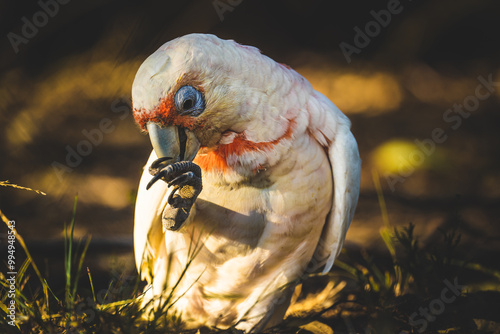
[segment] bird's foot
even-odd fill
[[[168,199],[168,205],[164,210],[162,219],[163,223],[163,229],[173,230],[174,231],[179,229],[188,217],[191,209],[202,189],[201,168],[191,161],[185,161],[169,163],[170,158],[160,158],[153,162],[148,171],[153,175],[153,179],[147,184],[147,190],[157,181],[161,179],[167,183],[169,187],[173,187]]]

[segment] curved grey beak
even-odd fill
[[[158,158],[162,158],[167,157],[172,159],[172,162],[185,161],[192,161],[195,157],[200,147],[200,143],[192,131],[187,129],[175,126],[170,126],[164,127],[158,123],[148,122],[146,126],[148,130],[149,136],[154,150]]]

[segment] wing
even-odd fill
[[[142,279],[147,279],[149,284],[152,278],[154,265],[160,250],[164,235],[162,227],[161,215],[167,203],[168,196],[168,185],[164,182],[157,182],[147,191],[146,186],[152,177],[148,172],[148,168],[157,157],[154,151],[152,151],[144,170],[140,181],[135,209],[134,236],[134,247],[136,266]]]
[[[353,217],[359,196],[361,163],[356,141],[350,130],[350,121],[333,103],[320,93],[315,92],[316,100],[310,104],[309,113],[309,129],[318,142],[327,149],[333,177],[333,199],[332,208],[328,216],[317,248],[314,257],[320,266],[325,265],[323,273],[330,271],[336,257],[341,251],[348,228]]]

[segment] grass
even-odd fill
[[[487,268],[464,257],[460,245],[460,235],[456,229],[442,232],[442,242],[433,247],[422,247],[412,224],[398,230],[391,227],[377,175],[373,175],[384,223],[379,233],[387,248],[387,255],[374,255],[365,250],[343,252],[332,273],[326,276],[312,275],[302,283],[302,292],[291,307],[283,324],[266,333],[475,333],[499,333],[500,285],[500,272]],[[71,222],[64,226],[65,245],[64,260],[65,285],[62,291],[53,291],[35,263],[21,235],[16,233],[16,252],[23,250],[26,258],[19,267],[16,263],[17,272],[15,286],[16,321],[14,326],[9,325],[8,311],[10,282],[4,274],[0,274],[0,332],[6,333],[239,333],[233,329],[226,330],[204,329],[190,331],[182,330],[180,318],[170,311],[181,292],[171,293],[160,300],[153,301],[141,308],[141,286],[137,276],[125,277],[119,274],[111,280],[107,289],[95,292],[91,268],[84,269],[84,260],[90,244],[90,237],[75,241],[73,234],[76,221],[77,197],[75,198]],[[456,282],[463,286],[455,297],[448,286]],[[7,182],[0,185],[30,190]],[[0,210],[0,216],[7,226],[9,221]],[[427,316],[421,314],[421,309],[429,309]],[[193,259],[197,253],[197,247],[193,245]],[[144,317],[146,311],[150,317]]]

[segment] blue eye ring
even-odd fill
[[[176,109],[179,114],[182,115],[198,116],[204,111],[205,107],[205,103],[202,92],[191,86],[187,85],[179,88],[175,95],[174,100]]]

